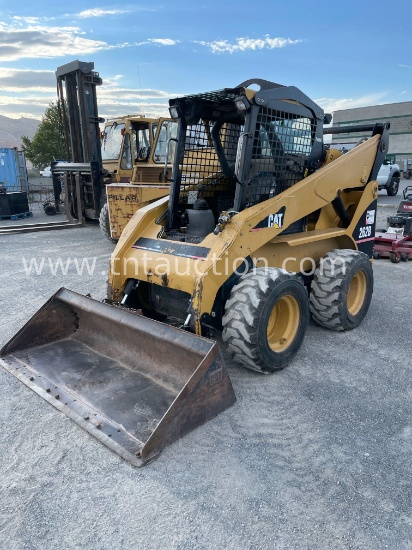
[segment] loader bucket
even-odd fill
[[[58,291],[0,351],[0,362],[3,367],[134,466],[141,466],[153,459],[164,447],[221,412],[234,403],[235,395],[217,343],[176,328],[154,321],[119,307],[102,303],[63,288]]]

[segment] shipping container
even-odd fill
[[[23,151],[18,151],[17,148],[0,148],[0,185],[5,186],[8,192],[17,191],[28,191],[28,181],[25,155]]]

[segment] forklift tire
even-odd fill
[[[326,328],[337,331],[351,330],[359,326],[368,311],[372,297],[373,289],[373,273],[371,263],[367,255],[359,251],[342,249],[344,250],[333,250],[324,256],[322,263],[315,271],[310,292],[309,305],[313,320],[318,324]]]
[[[119,240],[111,238],[110,224],[108,208],[108,204],[106,202],[102,207],[100,212],[99,221],[99,225],[100,229],[105,237],[113,243],[117,243],[118,241]]]
[[[238,284],[234,286],[225,306],[225,313],[222,320],[223,328],[222,337],[229,352],[236,361],[249,369],[264,373],[272,373],[285,367],[293,358],[300,348],[304,338],[309,318],[308,297],[304,285],[297,276],[275,268],[257,268],[242,276]]]

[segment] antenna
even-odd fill
[[[141,101],[143,101],[142,96],[142,91],[140,75],[139,65],[137,63],[137,69],[138,79],[140,91],[140,97]]]

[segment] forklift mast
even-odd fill
[[[94,62],[83,62],[76,60],[57,68],[56,72],[58,95],[61,107],[66,101],[67,113],[62,107],[62,114],[64,133],[66,143],[67,157],[70,161],[77,163],[83,163],[95,161],[102,165],[100,142],[100,132],[99,123],[105,122],[103,118],[98,117],[96,86],[102,85],[102,80],[94,69]],[[64,81],[65,95],[62,89]]]
[[[75,60],[56,69],[57,89],[68,163],[56,161],[52,163],[53,186],[58,185],[61,179],[65,182],[66,190],[66,198],[69,202],[68,215],[79,220],[83,217],[90,219],[99,219],[100,211],[105,199],[99,123],[105,122],[103,118],[99,118],[97,105],[96,86],[102,85],[102,80],[94,69],[94,63]]]

